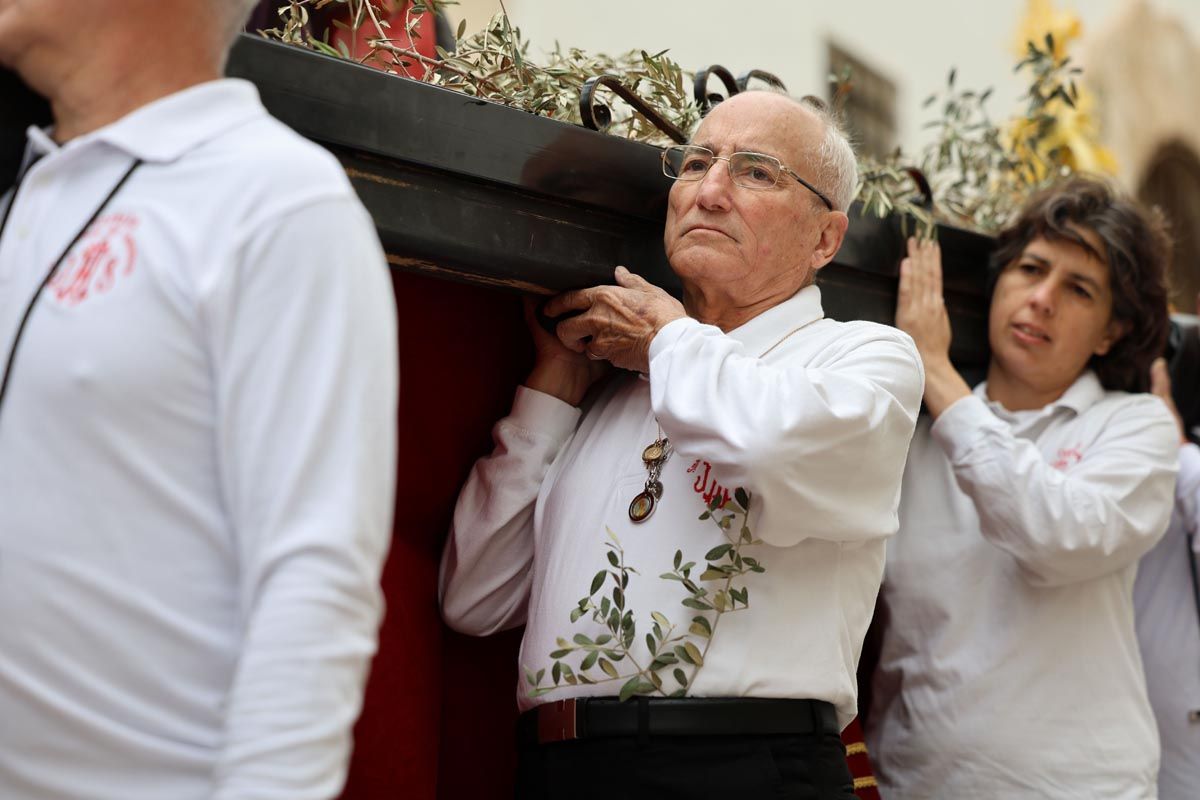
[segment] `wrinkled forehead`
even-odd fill
[[[802,163],[810,158],[819,141],[820,123],[816,117],[797,103],[786,97],[760,92],[734,96],[715,107],[701,123],[690,140],[693,144],[706,147],[721,155],[741,151],[759,152],[775,156],[785,163]]]

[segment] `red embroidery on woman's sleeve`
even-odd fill
[[[1063,448],[1058,450],[1057,457],[1052,466],[1057,469],[1064,470],[1078,463],[1082,460],[1082,450],[1078,447],[1072,448]]]

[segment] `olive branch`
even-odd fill
[[[956,70],[950,69],[945,88],[926,97],[922,108],[933,109],[936,115],[923,126],[937,135],[915,161],[898,149],[883,159],[861,158],[858,198],[863,204],[863,213],[883,217],[893,213],[916,221],[918,235],[929,236],[935,232],[934,222],[948,222],[995,234],[1015,217],[1030,193],[1076,170],[1077,153],[1072,151],[1061,131],[1075,119],[1080,92],[1078,81],[1082,71],[1069,57],[1057,55],[1055,38],[1048,33],[1042,42],[1027,42],[1025,55],[1014,68],[1029,79],[1024,111],[1007,122],[997,122],[987,111],[992,89],[980,91],[956,86]],[[932,187],[936,213],[923,206],[920,194],[905,168],[918,165]],[[1094,143],[1092,132],[1084,130],[1073,140]],[[843,76],[832,76],[837,87],[847,79]]]
[[[881,159],[861,157],[857,195],[866,216],[899,215],[904,235],[912,222],[919,236],[934,236],[940,221],[995,233],[1015,216],[1028,193],[1078,168],[1073,142],[1096,143],[1093,131],[1078,127],[1088,117],[1078,108],[1080,69],[1065,56],[1051,34],[1041,42],[1029,42],[1016,70],[1030,79],[1024,109],[1005,123],[995,121],[986,108],[992,92],[958,88],[952,69],[944,89],[927,97],[923,105],[935,115],[926,125],[937,137],[917,155],[896,151]],[[387,18],[398,0],[279,0],[279,26],[259,32],[269,38],[377,67],[388,73],[410,72],[415,79],[566,122],[580,124],[579,94],[588,78],[610,74],[635,91],[678,128],[691,131],[701,116],[690,90],[693,76],[663,52],[632,51],[614,56],[557,46],[538,63],[529,56],[529,45],[503,8],[479,31],[468,36],[465,20],[458,25],[453,51],[436,48],[436,57],[426,56],[409,45],[418,38],[422,14],[442,11],[453,0],[414,0],[403,8],[403,36],[394,35]],[[654,125],[621,102],[614,100],[608,133],[653,144],[672,143]],[[835,109],[852,89],[850,71],[830,76]],[[919,166],[931,187],[934,203],[930,209],[908,169]],[[331,25],[350,34],[351,45],[331,37]],[[355,52],[359,31],[365,31],[365,52]],[[1078,135],[1063,136],[1073,124]]]
[[[559,636],[556,649],[551,652],[550,682],[545,684],[547,669],[524,670],[531,697],[539,697],[565,685],[622,682],[617,696],[623,701],[637,695],[685,696],[702,668],[723,616],[749,608],[749,588],[744,584],[735,587],[735,580],[766,570],[756,559],[743,554],[743,549],[761,544],[753,535],[747,523],[752,495],[739,487],[727,502],[724,496],[714,497],[698,519],[712,521],[723,533],[727,541],[711,549],[704,555],[705,569],[695,578],[696,561],[684,562],[682,550],[675,551],[672,569],[661,574],[659,579],[678,582],[685,593],[680,605],[695,612],[685,629],[657,610],[650,613],[652,623],[644,638],[651,660],[643,664],[632,651],[638,636],[638,620],[634,610],[627,607],[626,593],[632,576],[641,572],[626,563],[623,547],[611,529],[607,528],[607,567],[594,575],[587,595],[580,599],[569,615],[572,625],[587,615],[607,631],[593,638],[580,631],[569,640]]]

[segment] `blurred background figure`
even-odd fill
[[[1137,631],[1144,664],[1149,697],[1155,713],[1162,746],[1162,758],[1158,784],[1160,800],[1192,800],[1200,795],[1200,582],[1197,562],[1200,550],[1200,408],[1200,328],[1181,327],[1177,350],[1168,370],[1167,362],[1161,359],[1152,366],[1152,391],[1168,405],[1176,419],[1180,441],[1179,470],[1173,515],[1166,536],[1140,561],[1134,591]]]

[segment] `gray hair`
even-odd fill
[[[795,101],[818,118],[823,123],[823,136],[816,155],[816,182],[828,195],[836,210],[847,211],[856,194],[858,181],[857,159],[853,147],[838,115],[825,103],[811,94]]]

